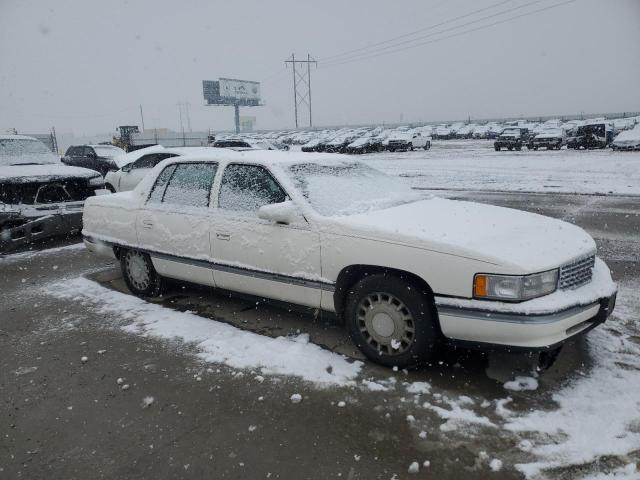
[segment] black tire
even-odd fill
[[[116,193],[116,190],[111,184],[107,183],[106,185],[105,183],[105,188],[111,192],[112,193]]]
[[[495,150],[496,151],[500,151],[501,149],[501,147],[496,145],[494,146]]]
[[[517,146],[514,148],[518,151],[521,151],[522,150],[522,146],[520,145],[518,146]]]
[[[165,284],[164,280],[156,271],[148,254],[134,250],[123,250],[120,254],[121,269],[126,284],[130,291],[136,295],[142,297],[156,297],[161,295],[164,290]],[[136,269],[141,269],[141,271],[136,271]]]
[[[425,149],[423,150],[429,150],[430,148],[430,144],[427,143],[423,148]]]
[[[344,318],[351,338],[364,355],[372,361],[388,367],[411,368],[427,364],[436,355],[439,341],[439,332],[435,310],[430,294],[407,278],[393,274],[375,274],[362,279],[351,288],[347,297]],[[372,325],[378,315],[370,317],[375,308],[380,309],[379,313],[389,318],[382,321],[386,322],[380,330],[391,328],[393,332],[385,336],[375,331]],[[405,318],[399,319],[392,319],[393,314]],[[403,335],[400,340],[393,338],[399,334]],[[401,325],[404,330],[399,330],[398,321]]]

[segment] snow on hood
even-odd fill
[[[332,218],[339,232],[356,229],[364,237],[410,244],[422,248],[471,258],[503,266],[513,270],[512,274],[537,272],[558,267],[572,260],[595,252],[595,242],[584,230],[571,224],[544,216],[512,209],[469,202],[436,198],[352,216]]]
[[[0,181],[8,180],[16,182],[46,181],[61,178],[92,178],[100,175],[93,170],[77,167],[67,166],[61,163],[58,164],[34,165],[0,166]]]

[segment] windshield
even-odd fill
[[[110,146],[105,146],[99,145],[93,147],[95,151],[97,156],[104,157],[113,157],[124,154],[126,152],[118,147]]]
[[[51,164],[58,163],[57,159],[40,140],[32,139],[10,138],[8,139],[0,139],[0,165],[5,166],[11,165],[32,163],[37,164]]]
[[[507,129],[503,131],[502,135],[505,136],[519,136],[520,134],[520,130],[518,129]]]
[[[295,184],[316,211],[325,216],[335,216],[350,215],[388,208],[402,204],[415,202],[425,197],[413,190],[400,178],[387,175],[364,164],[355,162],[337,162],[329,164],[309,163],[291,165],[288,170]]]

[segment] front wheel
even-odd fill
[[[127,286],[135,295],[143,297],[155,297],[160,296],[164,288],[164,282],[162,278],[156,271],[148,254],[134,250],[125,250],[120,254],[121,269]]]
[[[428,293],[412,282],[398,275],[376,274],[367,277],[358,282],[350,291],[345,310],[345,319],[350,336],[358,348],[372,361],[389,367],[396,366],[400,368],[415,367],[424,364],[433,359],[437,349],[439,335],[432,301]]]

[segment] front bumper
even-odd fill
[[[513,349],[536,350],[554,348],[574,336],[585,332],[604,322],[612,312],[615,306],[617,292],[601,298],[591,304],[574,306],[557,312],[536,315],[532,314],[498,312],[449,306],[437,306],[441,330],[445,337],[455,342],[488,347],[499,347]]]
[[[19,224],[15,226],[5,226],[0,229],[0,252],[2,253],[10,251],[35,241],[55,236],[75,233],[80,231],[82,227],[83,201],[71,202],[59,207],[47,208],[25,207],[11,220],[19,220]],[[10,223],[18,223],[13,221]]]

